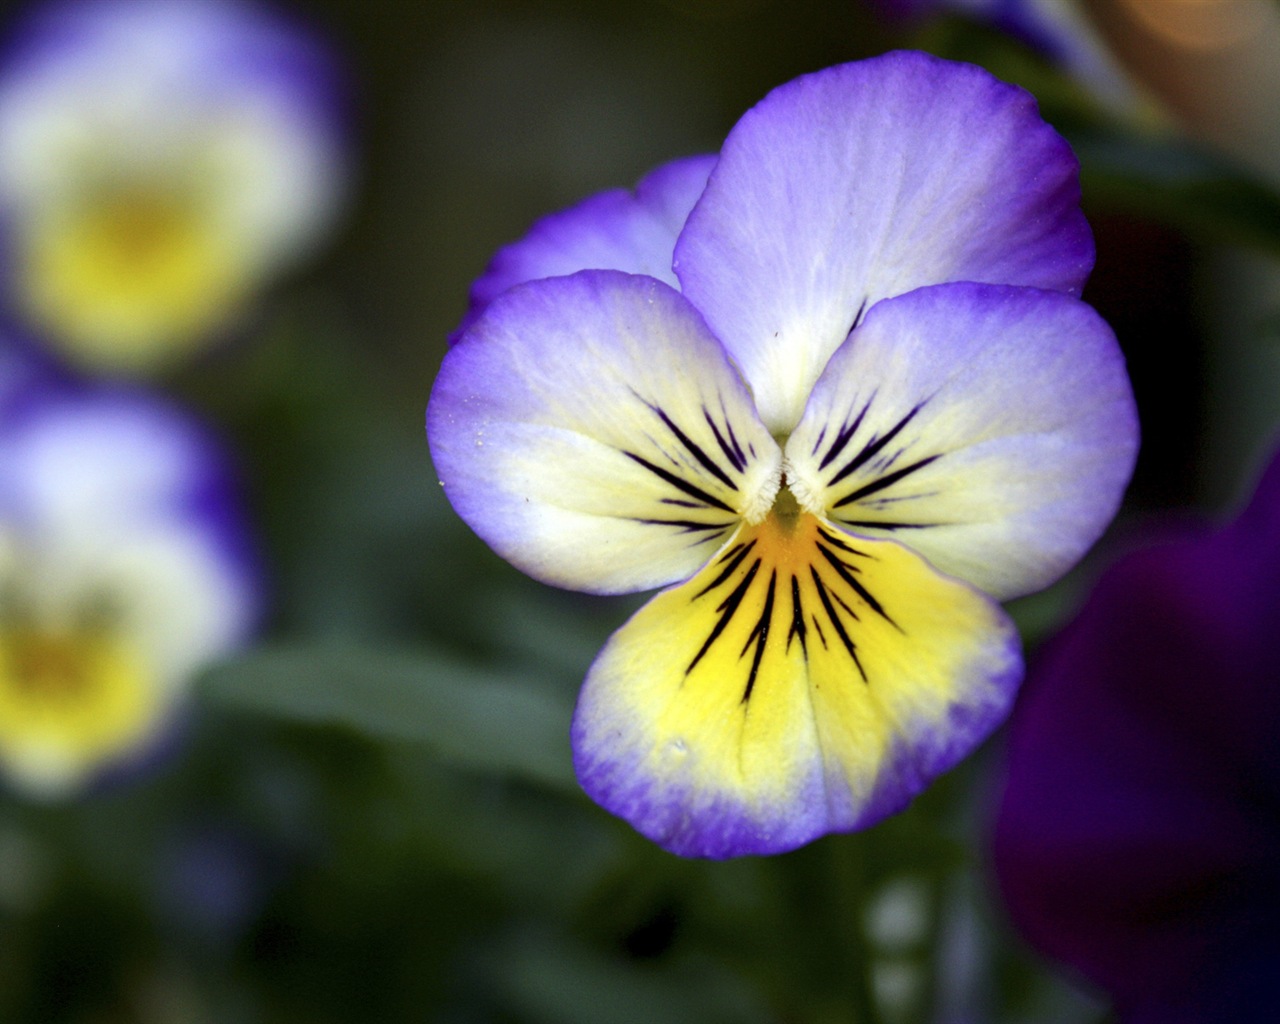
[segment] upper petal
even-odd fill
[[[498,553],[531,575],[559,585],[603,593],[644,589],[688,576],[712,556],[742,518],[763,514],[776,492],[782,452],[756,416],[749,394],[724,351],[692,307],[676,291],[653,279],[606,270],[525,283],[498,298],[446,356],[428,407],[428,433],[435,466],[454,508]]]
[[[878,304],[828,364],[786,449],[788,480],[802,502],[853,533],[892,535],[950,573],[1003,600],[1039,589],[1054,580],[1081,556],[1114,516],[1133,467],[1138,439],[1136,412],[1121,353],[1108,326],[1088,305],[1061,293],[989,285],[953,284],[924,289]]]
[[[762,417],[775,433],[787,433],[798,420],[810,389],[828,359],[863,312],[881,299],[927,285],[963,280],[1026,285],[1078,293],[1093,263],[1092,237],[1079,208],[1078,165],[1067,144],[1040,119],[1032,96],[978,68],[902,51],[804,76],[776,89],[743,116],[728,137],[709,182],[676,246],[676,272],[685,291],[732,354],[755,393]]]
[[[594,195],[574,206],[538,220],[525,237],[498,250],[485,271],[472,285],[469,310],[454,337],[458,337],[492,300],[514,285],[547,277],[568,275],[584,269],[609,269],[650,276],[676,287],[677,282],[671,267],[675,242],[715,163],[715,155],[704,155],[675,160],[653,170],[637,184],[634,192],[617,188]]]

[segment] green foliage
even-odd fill
[[[210,698],[240,710],[311,724],[341,726],[375,738],[421,743],[445,763],[501,775],[509,775],[567,790],[574,786],[569,760],[568,727],[572,703],[527,674],[486,672],[443,656],[399,654],[376,648],[321,645],[265,648],[213,670],[204,687]]]

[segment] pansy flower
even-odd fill
[[[29,389],[0,412],[0,778],[36,798],[59,797],[78,789],[106,767],[148,752],[171,724],[199,667],[244,642],[256,617],[259,586],[225,456],[215,442],[177,410],[141,394],[119,391],[70,391],[48,386]]]
[[[1005,785],[995,832],[995,870],[1012,918],[1032,944],[1108,992],[1125,1024],[1197,1024],[1272,1020],[1280,1008],[1280,567],[1280,458],[1274,458],[1250,504],[1236,520],[1215,532],[1185,528],[1126,556],[1104,574],[1081,612],[1035,663],[1010,725]]]
[[[334,71],[329,56],[313,39],[258,9],[230,0],[87,0],[40,9],[11,40],[0,75],[0,204],[8,237],[8,291],[30,322],[67,360],[96,371],[141,372],[175,361],[226,328],[268,276],[305,253],[332,216],[341,181]]]
[[[861,828],[896,810],[974,747],[1004,716],[1022,673],[1019,637],[997,602],[1047,585],[1078,558],[1113,516],[1134,461],[1137,424],[1123,361],[1109,328],[1076,296],[1092,263],[1092,238],[1078,208],[1077,164],[1064,141],[1040,120],[1031,97],[978,69],[908,52],[809,74],[775,90],[737,122],[702,189],[689,186],[710,164],[686,161],[652,174],[630,202],[588,203],[541,226],[499,261],[565,274],[564,253],[595,238],[617,238],[618,264],[519,283],[484,303],[444,361],[427,412],[433,462],[455,510],[501,555],[539,580],[601,594],[665,588],[610,639],[587,675],[571,729],[578,777],[591,797],[673,852],[713,857],[787,850],[827,832]],[[632,272],[645,237],[663,277]]]

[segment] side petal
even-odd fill
[[[706,562],[745,516],[758,518],[772,502],[780,472],[781,451],[756,416],[750,396],[722,348],[695,311],[677,292],[656,280],[607,270],[527,283],[500,296],[445,358],[428,406],[428,434],[435,466],[455,510],[495,551],[532,576],[557,585],[598,592],[640,590],[685,578]]]
[[[772,516],[756,527],[745,527],[713,563],[689,581],[656,597],[615,634],[591,668],[572,725],[575,762],[580,782],[593,799],[675,854],[716,858],[787,851],[828,832],[864,827],[900,809],[934,778],[972,750],[1005,715],[1023,670],[1016,630],[993,600],[941,574],[894,541],[851,541],[810,515],[787,522]]]
[[[1061,293],[986,285],[956,284],[924,289],[878,304],[829,363],[787,445],[787,478],[802,504],[855,534],[895,536],[946,573],[964,579],[1000,600],[1035,591],[1056,579],[1086,551],[1114,516],[1132,471],[1139,439],[1136,412],[1121,353],[1108,326],[1089,306]]]
[[[455,340],[492,300],[514,285],[543,278],[568,275],[584,269],[610,269],[653,277],[675,287],[677,282],[671,267],[676,238],[703,189],[716,158],[713,154],[676,160],[656,168],[638,183],[634,191],[615,189],[599,193],[570,208],[539,219],[525,237],[500,249],[471,289],[469,311],[454,336]]]
[[[798,420],[810,389],[828,359],[863,313],[879,300],[928,285],[962,280],[1034,286],[1078,294],[1094,260],[1091,233],[1079,209],[1078,164],[1066,143],[1040,119],[1032,96],[975,67],[903,51],[806,75],[776,89],[741,119],[726,140],[718,164],[676,247],[676,271],[685,292],[732,354],[755,393],[763,419],[775,433],[788,433]]]

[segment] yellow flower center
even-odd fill
[[[45,789],[66,787],[102,761],[133,747],[150,731],[160,711],[153,681],[137,651],[116,634],[100,629],[58,630],[36,628],[26,622],[0,622],[0,759],[20,781]]]
[[[198,343],[241,296],[244,282],[243,260],[219,233],[199,192],[144,183],[91,189],[82,197],[40,212],[20,228],[22,251],[20,291],[29,314],[59,342],[73,359],[96,369],[135,371],[180,355]]]

